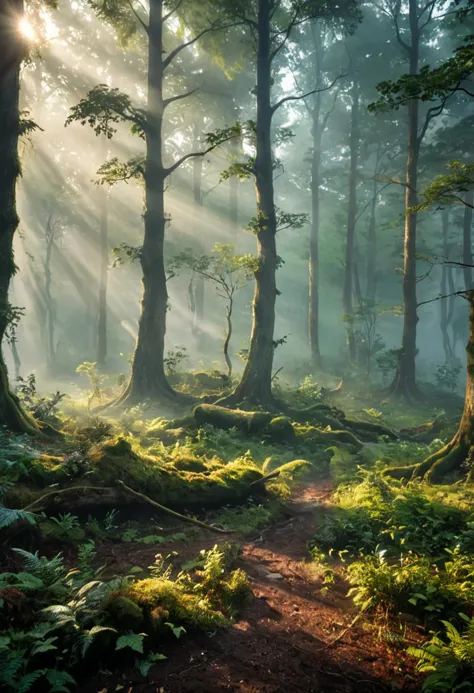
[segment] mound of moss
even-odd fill
[[[121,438],[100,443],[92,448],[89,455],[95,481],[107,486],[115,486],[118,479],[137,491],[142,492],[154,500],[165,505],[184,507],[211,506],[243,502],[251,492],[250,485],[262,477],[261,471],[251,462],[240,460],[220,467],[213,463],[200,462],[200,471],[191,471],[179,469],[177,464],[166,464],[158,458],[141,456],[134,452],[129,441]]]

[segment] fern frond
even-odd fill
[[[35,515],[31,513],[22,510],[6,508],[0,504],[0,530],[4,529],[19,521],[26,521],[31,524],[35,524],[36,520]]]

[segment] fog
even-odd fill
[[[99,83],[128,94],[138,109],[146,106],[146,41],[138,31],[127,42],[84,1],[62,2],[57,10],[32,11],[20,28],[35,47],[22,69],[21,108],[38,127],[22,138],[18,209],[21,224],[15,242],[16,273],[11,286],[11,303],[23,310],[16,331],[17,365],[9,347],[4,348],[11,375],[35,373],[42,387],[70,390],[80,363],[97,361],[102,219],[107,225],[107,358],[103,367],[109,374],[128,376],[137,337],[142,289],[140,262],[127,257],[124,248],[139,248],[143,241],[144,184],[135,178],[112,185],[100,181],[99,168],[116,157],[122,162],[144,153],[144,140],[130,133],[130,123],[118,122],[110,140],[77,120],[64,126],[71,111]],[[402,291],[407,108],[372,114],[367,107],[379,98],[376,86],[385,79],[396,79],[407,71],[406,54],[397,42],[391,18],[371,2],[362,6],[363,20],[351,34],[339,23],[316,21],[295,31],[274,67],[273,100],[320,89],[320,93],[288,101],[277,113],[273,122],[275,203],[285,213],[308,215],[302,226],[279,231],[276,316],[274,369],[280,379],[296,382],[312,371],[308,332],[308,267],[312,214],[312,160],[315,146],[313,117],[317,117],[320,129],[319,202],[319,328],[324,380],[332,384],[360,373],[366,366],[348,361],[343,301],[349,198],[354,82],[358,85],[356,196],[353,301],[374,298],[378,344],[370,375],[375,383],[384,380],[376,358],[400,346],[403,323]],[[204,151],[206,134],[256,117],[255,62],[237,28],[216,47],[208,37],[183,51],[165,79],[165,97],[187,89],[196,93],[167,107],[163,135],[164,162],[169,166],[189,151]],[[252,153],[252,142],[240,141],[236,147],[228,142],[199,159],[189,159],[167,179],[165,201],[167,218],[165,248],[166,262],[187,248],[209,255],[216,243],[233,244],[237,254],[256,254],[256,237],[247,227],[256,210],[254,181],[220,176],[234,159]],[[417,299],[420,305],[417,338],[419,379],[432,381],[437,367],[447,361],[440,328],[441,302],[435,300],[442,292],[443,259],[462,261],[463,208],[436,206],[418,214]],[[204,292],[197,326],[193,305],[197,276],[184,267],[167,280],[169,299],[166,330],[166,352],[185,346],[184,368],[226,370],[222,352],[225,324],[225,304],[209,281],[203,281]],[[451,132],[472,113],[472,99],[459,93],[447,101],[442,112],[428,123],[420,152],[419,185],[421,189],[454,159],[470,159],[470,139],[466,136],[462,151]],[[450,56],[469,26],[448,23],[439,7],[422,39],[420,65],[431,65]],[[245,365],[238,352],[249,347],[252,319],[253,282],[249,280],[236,294],[230,354],[237,374]],[[368,296],[369,266],[371,222],[376,232],[375,296]],[[173,47],[184,33],[180,18],[167,24],[166,41]],[[468,313],[462,298],[455,298],[451,326]],[[449,358],[463,361],[466,332],[462,327],[456,350]],[[463,286],[462,269],[449,269],[453,293]],[[443,244],[443,214],[448,214],[448,242]],[[421,121],[433,104],[421,103]],[[312,44],[318,35],[319,57],[315,60]],[[291,128],[292,137],[280,136]]]

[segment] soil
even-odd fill
[[[190,633],[161,650],[169,659],[152,667],[146,680],[135,670],[112,676],[107,672],[82,685],[79,693],[186,693],[216,693],[226,691],[245,693],[379,693],[385,691],[420,691],[420,679],[415,671],[413,662],[404,652],[407,640],[415,640],[415,634],[407,623],[402,626],[405,642],[400,646],[384,637],[391,629],[383,628],[370,617],[360,617],[347,595],[348,587],[338,572],[337,561],[333,566],[335,582],[324,585],[324,576],[305,562],[308,552],[307,545],[331,495],[330,483],[317,482],[300,489],[289,504],[289,519],[263,532],[251,541],[241,539],[242,553],[238,562],[251,578],[254,597],[232,627],[210,636]],[[158,547],[129,544],[102,545],[99,560],[117,573],[123,573],[131,566],[149,566],[153,561]],[[196,555],[199,550],[227,541],[229,537],[213,535],[208,538],[177,547],[180,562]]]

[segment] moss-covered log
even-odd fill
[[[229,409],[216,405],[206,404],[202,404],[194,409],[194,416],[198,425],[201,426],[208,424],[220,429],[227,430],[234,428],[246,433],[257,433],[263,430],[274,418],[273,414],[265,412],[249,412],[242,410],[237,410]]]

